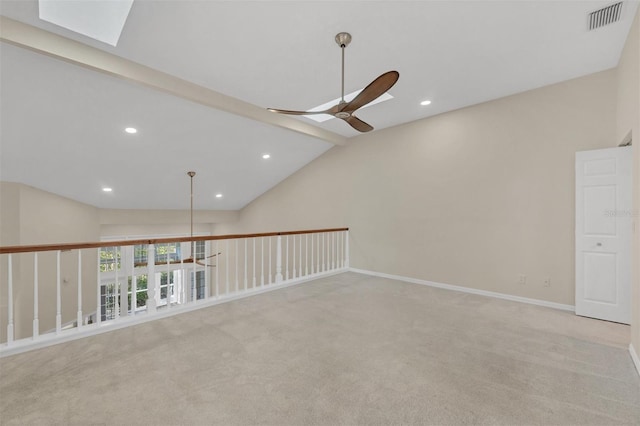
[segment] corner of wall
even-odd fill
[[[629,344],[629,352],[637,372],[640,376],[640,358],[634,348],[633,344]]]

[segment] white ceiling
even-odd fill
[[[359,89],[384,72],[395,69],[400,72],[400,79],[390,92],[395,98],[358,112],[358,117],[380,129],[610,68],[615,67],[639,2],[626,2],[620,22],[588,33],[587,13],[612,3],[608,1],[338,1],[135,1],[116,48],[39,20],[37,1],[0,1],[0,14],[95,47],[264,108],[307,109],[340,96],[340,50],[332,39],[339,31],[349,31],[354,39],[346,51],[346,93]],[[218,110],[4,43],[0,47],[2,102],[0,144],[2,180],[21,182],[100,207],[161,209],[188,208],[188,170],[196,170],[196,209],[239,209],[332,146],[326,141]],[[303,121],[349,138],[358,133],[337,119],[318,124],[300,116]],[[129,125],[139,128],[138,135],[127,135],[121,130]],[[115,188],[110,195],[99,191],[104,184]],[[264,151],[273,154],[268,162],[259,157]],[[418,103],[427,98],[434,102],[425,108]],[[212,196],[219,191],[225,195],[219,200]]]

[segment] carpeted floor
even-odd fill
[[[640,381],[627,351],[629,327],[580,317],[567,312],[350,273],[346,273],[309,283],[0,360],[0,424],[204,425],[209,424],[237,425],[430,424],[585,425],[640,424]]]

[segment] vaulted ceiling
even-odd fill
[[[619,22],[588,32],[587,14],[612,3],[607,1],[400,1],[134,1],[118,44],[114,47],[38,19],[38,1],[2,1],[0,14],[17,22],[25,32],[37,30],[43,40],[60,40],[59,36],[82,43],[69,45],[67,52],[79,51],[80,61],[10,40],[4,28],[0,48],[1,94],[0,179],[20,182],[103,208],[173,209],[189,207],[189,170],[195,170],[196,209],[239,209],[336,144],[343,144],[358,133],[336,118],[319,124],[304,117],[271,118],[265,108],[308,109],[340,96],[340,50],[333,40],[335,33],[348,30],[354,39],[346,51],[346,93],[360,89],[385,71],[398,70],[400,81],[389,92],[394,98],[358,112],[358,116],[377,130],[615,67],[639,2],[624,2]],[[117,71],[101,68],[92,51],[127,60],[117,63]],[[173,77],[161,87],[149,80],[154,72]],[[135,65],[147,67],[145,73],[134,74]],[[139,129],[134,135],[123,132],[129,126]],[[101,191],[106,186],[113,188],[111,194]],[[432,105],[419,105],[428,98]]]

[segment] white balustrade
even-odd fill
[[[302,282],[349,268],[349,247],[348,230],[334,230],[250,236],[241,236],[232,242],[227,239],[213,237],[209,240],[190,242],[188,238],[181,243],[164,243],[159,238],[157,243],[147,243],[107,242],[103,248],[98,243],[70,249],[78,252],[69,257],[65,254],[68,250],[55,249],[55,266],[39,258],[39,251],[35,249],[31,252],[0,250],[2,265],[8,265],[3,280],[7,286],[7,309],[0,314],[7,319],[6,338],[0,344],[0,356],[30,348],[40,342],[48,343],[90,335],[109,329],[112,324],[135,324],[138,320],[151,315],[163,316],[179,312],[197,302],[200,308],[258,292],[274,289],[282,284]],[[24,330],[29,318],[16,318],[16,313],[29,313],[28,307],[16,308],[16,304],[25,300],[14,300],[15,289],[30,284],[21,282],[20,277],[29,277],[29,273],[15,274],[18,256],[22,261],[20,265],[27,266],[29,257],[33,260],[33,311],[31,332]],[[77,289],[66,288],[75,273],[68,274],[75,255],[77,258]],[[95,303],[83,299],[83,294],[95,286]],[[83,258],[87,249],[96,250],[97,258]],[[87,278],[94,267],[97,271],[95,281]],[[45,300],[56,305],[39,306]],[[146,303],[138,298],[145,293]]]

